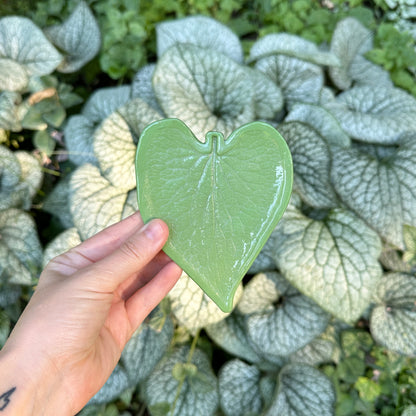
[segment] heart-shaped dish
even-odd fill
[[[170,234],[164,250],[204,291],[225,313],[232,310],[235,291],[286,209],[291,194],[293,178],[292,158],[286,142],[272,125],[261,122],[252,122],[237,129],[225,140],[220,132],[207,132],[205,143],[200,142],[186,125],[178,119],[164,119],[151,124],[144,129],[139,140],[136,156],[136,174],[139,208],[144,222],[157,217],[167,222]]]

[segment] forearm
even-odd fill
[[[41,365],[33,356],[20,353],[5,347],[0,353],[0,415],[3,416],[27,416],[71,415],[65,411],[67,403],[62,403],[59,392],[59,385],[53,372],[43,370]],[[30,369],[35,367],[35,371]]]

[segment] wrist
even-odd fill
[[[45,364],[36,359],[31,353],[25,353],[15,348],[10,347],[6,344],[4,348],[0,351],[0,407],[1,415],[7,416],[9,415],[30,416],[41,415],[46,416],[59,414],[69,416],[70,412],[65,412],[66,407],[59,397],[59,381],[56,373],[47,368]]]

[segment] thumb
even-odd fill
[[[169,233],[167,225],[161,219],[154,219],[138,230],[121,244],[118,248],[102,259],[78,272],[73,278],[82,279],[82,285],[87,286],[94,290],[102,292],[112,292],[125,280],[145,267],[160,251],[167,240]]]

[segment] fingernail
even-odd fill
[[[148,223],[147,223],[143,229],[143,231],[149,239],[154,240],[160,240],[164,234],[164,230],[160,222],[155,220],[153,220]]]

